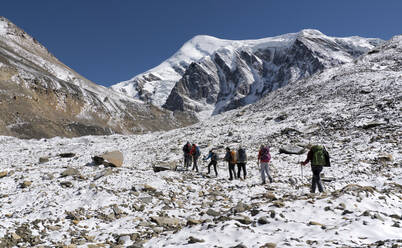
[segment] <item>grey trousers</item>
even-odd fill
[[[262,182],[264,183],[266,182],[265,178],[266,178],[265,176],[266,174],[269,180],[271,184],[272,182],[273,181],[271,175],[270,177],[269,168],[268,162],[262,162],[260,163],[260,167]]]

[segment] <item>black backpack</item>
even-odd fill
[[[214,152],[213,151],[211,158],[212,161],[217,161],[218,159],[218,155]]]
[[[241,148],[238,150],[237,157],[237,162],[245,162],[247,161],[247,157],[246,154],[245,149]]]

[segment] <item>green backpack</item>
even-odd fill
[[[311,149],[313,153],[312,162],[310,163],[314,166],[320,166],[329,167],[330,165],[329,159],[329,155],[324,146],[316,145],[311,148]]]

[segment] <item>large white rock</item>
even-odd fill
[[[101,155],[100,157],[102,157],[106,162],[110,163],[116,167],[121,167],[123,164],[123,159],[124,161],[123,154],[119,151],[110,151],[112,152],[107,152]]]

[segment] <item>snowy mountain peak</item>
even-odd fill
[[[115,90],[144,101],[173,110],[186,110],[195,111],[205,117],[254,102],[270,91],[278,88],[303,77],[308,77],[318,71],[350,62],[382,42],[380,39],[369,39],[355,36],[341,38],[327,36],[318,30],[312,29],[305,29],[295,33],[290,33],[278,36],[252,40],[227,40],[205,35],[199,35],[186,42],[174,55],[156,67],[127,81],[111,86]],[[200,66],[189,66],[195,62]]]
[[[325,35],[320,31],[315,29],[304,29],[297,33],[298,35],[299,36],[327,36]]]

